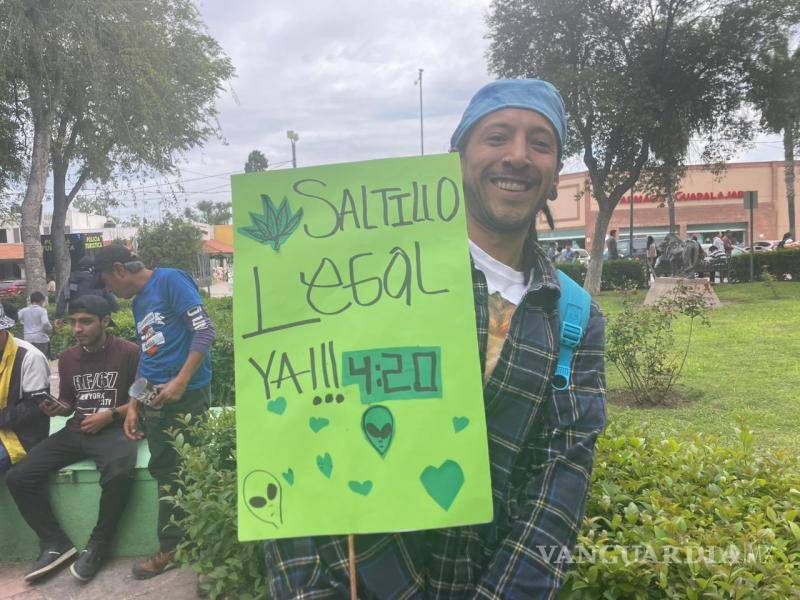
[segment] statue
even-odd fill
[[[674,276],[680,276],[693,279],[701,268],[704,253],[699,243],[694,240],[682,241],[677,234],[669,233],[659,247],[661,253],[654,265],[655,277]]]

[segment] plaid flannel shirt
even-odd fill
[[[552,389],[551,379],[558,357],[559,321],[557,310],[560,287],[552,265],[538,245],[532,243],[532,275],[528,291],[514,312],[499,360],[484,389],[495,519],[490,524],[397,534],[360,535],[355,538],[359,597],[385,599],[514,599],[555,598],[567,568],[562,549],[572,550],[581,526],[592,466],[595,441],[606,424],[604,353],[604,319],[593,302],[589,325],[574,355],[570,385],[564,392]],[[270,599],[349,598],[347,538],[338,536],[267,541],[264,546]],[[481,364],[484,369],[489,317],[486,277],[473,265],[473,286]]]

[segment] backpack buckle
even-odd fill
[[[560,335],[560,344],[569,346],[569,347],[574,348],[578,346],[583,334],[583,328],[572,323],[564,322],[562,324]]]

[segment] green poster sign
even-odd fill
[[[454,155],[393,159],[233,176],[235,271],[234,299],[239,537],[242,541],[315,535],[404,531],[482,523],[493,519],[487,440],[459,159]]]

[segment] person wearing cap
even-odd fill
[[[10,330],[15,324],[15,320],[9,316],[5,303],[0,303],[0,475],[4,474],[15,464],[22,460],[31,449],[48,436],[49,419],[42,405],[43,392],[48,391],[50,386],[50,367],[47,358],[31,343],[14,337]]]
[[[475,93],[451,139],[451,147],[460,153],[465,197],[480,356],[483,375],[494,509],[494,521],[483,525],[386,535],[358,535],[355,542],[359,598],[556,598],[568,565],[563,557],[573,548],[581,527],[597,437],[605,425],[604,321],[596,305],[592,305],[588,326],[574,354],[570,385],[563,391],[554,390],[552,379],[558,358],[560,322],[557,309],[560,287],[556,271],[536,241],[535,220],[540,211],[553,223],[546,202],[555,198],[567,128],[564,104],[557,90],[549,83],[532,79],[494,81]],[[349,589],[347,537],[319,537],[268,541],[263,545],[270,598],[330,598],[346,596]]]
[[[138,350],[137,345],[107,333],[110,324],[111,306],[103,297],[87,295],[70,303],[70,322],[77,344],[62,352],[58,360],[60,384],[58,402],[64,406],[47,410],[50,415],[73,414],[64,427],[33,448],[7,475],[7,486],[22,516],[38,536],[42,553],[23,578],[27,581],[33,581],[67,564],[77,553],[77,549],[60,526],[52,511],[47,490],[48,477],[55,471],[86,458],[94,460],[100,473],[101,491],[98,520],[84,549],[70,568],[72,575],[83,582],[92,579],[105,559],[131,491],[138,444],[123,434],[122,425],[129,406],[128,389],[134,381],[138,366]]]
[[[78,268],[71,273],[66,285],[62,289],[58,297],[54,315],[56,328],[62,327],[62,318],[69,308],[69,304],[86,294],[101,296],[107,300],[111,307],[113,312],[117,312],[119,308],[117,300],[114,295],[104,289],[98,289],[95,284],[97,279],[93,271],[94,259],[89,255],[85,255],[78,261]]]
[[[96,255],[94,265],[98,286],[104,286],[121,298],[133,298],[132,307],[140,344],[140,375],[160,391],[147,407],[132,404],[125,422],[126,433],[134,440],[143,434],[137,429],[138,412],[144,412],[144,427],[150,452],[149,471],[158,484],[159,493],[167,496],[159,498],[158,521],[159,552],[133,565],[133,576],[139,580],[157,575],[174,566],[174,552],[184,533],[172,522],[182,516],[169,498],[178,490],[177,473],[180,458],[172,443],[171,430],[182,430],[185,442],[191,442],[182,414],[197,418],[209,408],[211,373],[210,350],[215,334],[210,318],[205,311],[197,286],[189,274],[181,270],[169,268],[148,269],[127,247],[111,245],[100,249]]]

